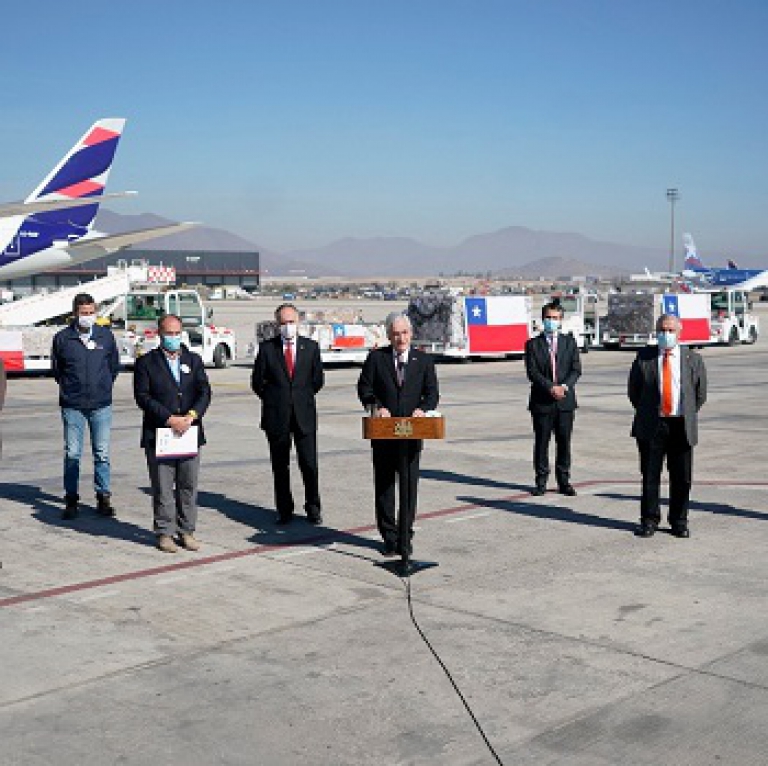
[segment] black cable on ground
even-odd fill
[[[411,594],[410,576],[407,576],[403,578],[406,589],[406,596],[411,620],[418,633],[446,675],[490,752],[499,766],[503,766],[503,762],[491,744],[482,727],[471,708],[452,676],[449,670],[445,664],[431,644],[416,620],[413,609]]]

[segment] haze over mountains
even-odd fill
[[[580,234],[541,231],[515,226],[470,237],[454,246],[446,247],[431,246],[410,238],[397,237],[345,238],[320,247],[277,253],[223,229],[201,226],[148,244],[150,248],[162,250],[176,249],[222,251],[259,250],[262,258],[262,269],[272,276],[295,275],[302,272],[309,276],[416,277],[486,272],[498,275],[532,278],[592,274],[608,277],[649,268],[655,270],[666,268],[668,254],[665,250],[592,240]],[[169,223],[167,219],[151,214],[121,215],[102,208],[97,221],[98,230],[113,233]]]

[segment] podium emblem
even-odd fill
[[[407,420],[403,420],[398,422],[394,424],[394,436],[401,438],[408,438],[412,436],[413,432],[413,426],[411,422]]]

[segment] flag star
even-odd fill
[[[478,317],[482,314],[482,310],[479,306],[475,306],[472,311],[473,311],[473,316]]]

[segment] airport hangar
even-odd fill
[[[192,286],[203,285],[209,287],[239,287],[250,292],[257,291],[260,286],[260,254],[256,251],[159,250],[128,248],[112,255],[55,271],[46,271],[36,275],[0,282],[2,286],[20,294],[25,294],[40,290],[74,286],[106,275],[108,267],[123,262],[143,260],[154,266],[174,267],[176,271],[176,284]]]

